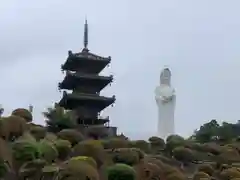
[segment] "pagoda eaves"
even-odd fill
[[[113,76],[101,76],[93,74],[86,74],[75,72],[77,73],[68,72],[67,73],[64,79],[60,84],[59,82],[59,88],[61,89],[65,89],[69,90],[76,89],[80,86],[87,87],[92,89],[96,92],[94,93],[98,93],[105,87],[110,83],[113,81]]]
[[[101,72],[111,61],[111,57],[102,57],[89,52],[89,51],[84,50],[80,53],[72,53],[70,50],[68,53],[68,57],[65,63],[61,66],[62,70],[76,71],[80,71],[90,73],[95,73],[97,74]]]
[[[65,108],[66,109],[75,109],[81,106],[85,106],[91,108],[95,108],[99,110],[100,111],[104,109],[114,103],[116,99],[115,96],[109,97],[101,96],[93,94],[88,94],[77,92],[79,93],[67,93],[65,90],[63,93],[63,96],[59,103],[60,106]]]

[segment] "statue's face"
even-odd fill
[[[167,68],[166,68],[161,72],[160,79],[160,83],[163,84],[170,84],[171,74],[170,70]]]

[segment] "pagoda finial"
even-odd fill
[[[88,27],[87,18],[85,17],[84,31],[84,49],[89,49],[87,48],[88,44]]]

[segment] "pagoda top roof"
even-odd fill
[[[83,50],[81,52],[77,53],[72,53],[72,51],[68,51],[68,58],[72,58],[72,57],[85,59],[92,60],[98,60],[109,61],[110,63],[111,59],[111,56],[106,57],[100,56],[90,52],[87,48],[83,48]]]
[[[104,69],[111,61],[111,57],[105,57],[99,56],[95,54],[91,53],[86,49],[84,48],[82,52],[78,53],[72,53],[72,51],[68,51],[68,56],[67,60],[62,66],[62,70],[65,70],[76,71],[80,69],[84,69],[87,68],[89,72],[90,71],[94,73],[98,73]]]

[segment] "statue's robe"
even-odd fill
[[[175,91],[173,87],[171,87],[170,79],[171,77],[171,73],[169,69],[164,69],[161,74],[160,81],[160,85],[156,87],[155,92],[155,98],[158,108],[158,125],[157,136],[161,137],[161,138],[165,139],[170,135],[175,133],[174,116],[175,109],[176,99]]]

